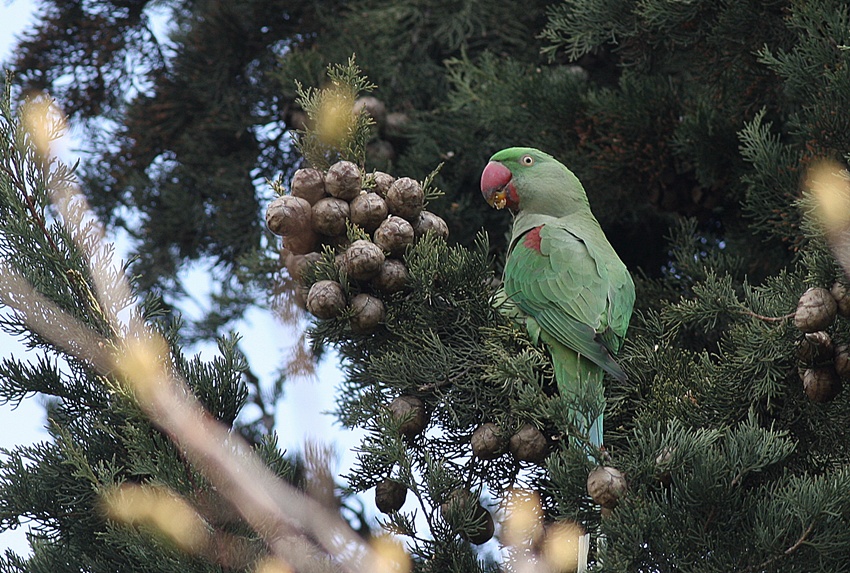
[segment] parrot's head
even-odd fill
[[[580,182],[574,174],[552,156],[533,148],[514,147],[502,150],[492,156],[481,177],[481,191],[488,204],[497,209],[509,208],[513,212],[524,211],[558,216],[574,210],[578,203],[587,205],[587,197]]]

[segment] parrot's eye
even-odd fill
[[[530,166],[534,164],[534,158],[531,156],[526,154],[522,156],[520,160],[521,164],[522,164],[526,166]]]

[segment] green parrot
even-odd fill
[[[625,380],[625,373],[614,358],[621,348],[633,309],[635,294],[631,275],[610,244],[592,213],[582,184],[571,171],[553,157],[536,149],[515,147],[502,150],[492,156],[481,177],[481,190],[488,204],[498,209],[509,208],[514,216],[503,281],[504,295],[519,309],[533,342],[542,341],[550,352],[559,393],[571,404],[571,424],[598,449],[603,444],[603,416],[605,408],[603,378],[605,371],[618,380]]]

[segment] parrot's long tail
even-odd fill
[[[603,441],[603,423],[605,404],[604,388],[603,383],[604,369],[570,349],[551,339],[547,340],[544,333],[544,340],[547,344],[551,353],[556,381],[560,395],[569,403],[570,423],[581,435],[587,436],[587,441],[582,440],[579,446],[587,448],[588,458],[595,464]],[[586,573],[588,557],[591,541],[591,533],[587,533],[579,538],[579,559],[577,573]]]
[[[548,344],[552,356],[554,372],[560,394],[570,405],[570,423],[581,434],[587,436],[589,442],[596,451],[587,452],[593,460],[603,442],[603,423],[605,403],[603,380],[604,372],[602,368],[568,348],[556,342]]]

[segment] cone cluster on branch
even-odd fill
[[[509,451],[515,460],[541,464],[549,453],[551,448],[548,439],[539,429],[530,424],[526,423],[513,434],[506,434],[504,429],[491,422],[487,422],[475,429],[470,438],[470,442],[473,454],[481,460],[492,460]]]
[[[358,98],[354,103],[354,112],[363,111],[371,117],[375,126],[376,136],[366,147],[366,153],[376,164],[380,164],[394,161],[397,156],[396,146],[404,141],[404,132],[409,121],[408,116],[402,112],[388,110],[385,103],[375,96],[365,95]]]
[[[850,294],[844,284],[837,282],[829,289],[817,287],[808,289],[800,298],[794,317],[795,326],[803,333],[803,337],[799,342],[797,348],[798,370],[805,394],[814,402],[822,403],[832,401],[841,391],[844,379],[850,379],[850,347],[847,343],[835,344],[828,331],[839,315],[845,318],[850,318]]]
[[[366,146],[366,153],[375,165],[379,165],[395,161],[398,155],[399,146],[403,146],[405,139],[405,132],[410,121],[408,116],[405,112],[388,110],[386,104],[377,97],[370,95],[365,95],[354,100],[353,113],[365,112],[374,122],[373,138]],[[285,115],[287,125],[292,129],[300,131],[307,131],[310,122],[308,114],[298,106],[293,106]]]
[[[357,293],[349,298],[347,289],[337,281],[321,280],[311,286],[304,302],[308,311],[319,319],[337,318],[348,309],[350,313],[350,326],[355,333],[370,333],[384,321],[385,309],[382,297],[405,289],[408,275],[403,258],[407,248],[428,232],[447,238],[449,228],[439,216],[425,210],[424,190],[420,182],[408,177],[396,178],[384,172],[363,173],[357,165],[348,161],[338,161],[325,172],[310,168],[298,169],[291,180],[290,194],[278,197],[267,207],[266,222],[272,232],[283,237],[282,259],[291,277],[300,283],[308,266],[320,260],[323,246],[329,245],[337,252],[336,263],[342,273],[356,287],[351,290]],[[362,238],[350,241],[349,228],[357,228]]]

